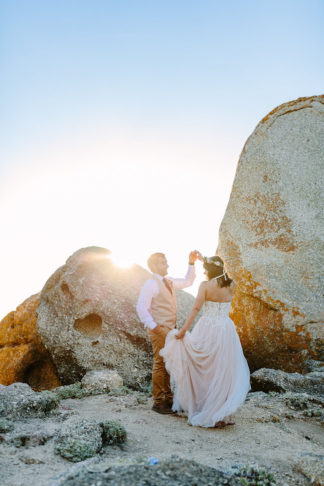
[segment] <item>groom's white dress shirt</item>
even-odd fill
[[[140,319],[144,323],[144,327],[148,327],[150,329],[154,329],[157,325],[149,311],[151,305],[152,299],[158,295],[159,291],[159,287],[157,282],[152,278],[145,282],[141,289],[136,309]],[[178,278],[164,277],[169,281],[171,281],[175,289],[182,289],[191,286],[196,276],[195,271],[195,266],[190,264],[186,276],[183,278]],[[163,281],[163,277],[157,274],[152,274],[159,280]]]

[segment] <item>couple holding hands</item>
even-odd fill
[[[192,425],[206,427],[222,427],[235,424],[233,415],[239,406],[243,403],[250,388],[250,372],[233,321],[228,317],[235,284],[226,273],[223,261],[218,256],[204,257],[197,250],[190,252],[188,270],[185,278],[172,278],[168,276],[168,264],[164,253],[155,253],[150,256],[147,263],[152,275],[144,284],[140,292],[137,305],[137,313],[147,329],[149,337],[152,343],[154,360],[152,378],[154,403],[152,409],[160,414],[167,414],[184,411],[188,416],[188,422]],[[177,307],[175,289],[183,289],[192,285],[195,278],[195,263],[198,259],[203,262],[206,278],[201,284],[193,307],[184,325],[180,330],[176,329]],[[202,314],[191,332],[188,331],[198,313],[203,307]]]

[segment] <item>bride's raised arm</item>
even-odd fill
[[[206,299],[206,282],[202,282],[200,285],[196,299],[193,307],[184,325],[183,326],[175,336],[178,339],[182,339],[184,336],[186,332],[190,327],[194,320],[197,314],[200,310]]]

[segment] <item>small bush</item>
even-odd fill
[[[308,408],[309,406],[309,400],[307,395],[289,393],[291,394],[286,394],[285,401],[286,405],[290,408],[294,410],[304,410]]]
[[[309,417],[321,417],[323,413],[321,409],[308,409],[303,412],[303,415]]]
[[[40,392],[41,397],[42,395],[44,406],[44,410],[43,410],[45,414],[54,409],[59,405],[60,400],[58,396],[54,392],[45,390],[45,391]]]
[[[103,445],[109,445],[120,444],[126,441],[127,437],[126,431],[124,427],[118,423],[113,421],[105,421],[100,424],[103,430],[102,437]]]
[[[271,486],[276,484],[274,477],[271,473],[268,473],[261,469],[256,468],[251,466],[247,466],[240,469],[236,475],[240,479],[240,483],[244,486]]]
[[[81,384],[82,383],[78,382],[73,384],[56,388],[54,391],[59,400],[81,398],[85,396],[84,392],[81,387]]]
[[[2,418],[0,420],[0,433],[4,433],[12,431],[14,428],[14,422],[8,419]]]
[[[130,389],[126,386],[122,386],[120,387],[111,389],[109,393],[107,394],[110,396],[124,396],[132,393],[132,390]]]

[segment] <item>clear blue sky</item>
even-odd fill
[[[114,244],[127,251],[121,242],[127,239],[126,225],[142,236],[134,255],[139,258],[139,248],[166,250],[176,272],[182,248],[201,246],[202,251],[213,252],[216,247],[218,227],[226,206],[239,155],[244,143],[262,117],[281,103],[303,96],[322,94],[324,90],[324,0],[137,1],[133,0],[0,0],[0,134],[0,217],[2,257],[0,317],[32,293],[39,291],[47,277],[75,250],[87,244]],[[141,199],[147,188],[153,189],[152,195],[168,193],[170,206],[162,199],[154,202],[155,223],[151,214],[148,223],[143,211],[148,204]],[[126,199],[132,190],[132,165],[138,169],[134,176],[135,191],[131,200]],[[143,167],[150,162],[162,174],[158,177]],[[87,192],[86,181],[92,184],[87,208],[83,204]],[[106,235],[99,228],[106,219],[111,233]],[[114,207],[114,221],[108,220],[119,193],[124,195]],[[105,186],[107,190],[106,198],[95,199]],[[165,235],[178,232],[169,245]],[[157,227],[167,212],[168,222]],[[90,168],[97,162],[96,175]],[[120,231],[119,243],[115,236]],[[164,178],[163,171],[171,176]]]
[[[1,132],[9,155],[15,147],[35,143],[52,136],[53,132],[67,132],[79,125],[97,123],[98,119],[137,122],[150,125],[164,123],[175,125],[200,124],[217,128],[220,119],[229,128],[250,131],[262,115],[281,103],[297,97],[322,93],[324,85],[324,0],[280,0],[208,1],[64,0],[1,0],[1,80],[2,112]]]

